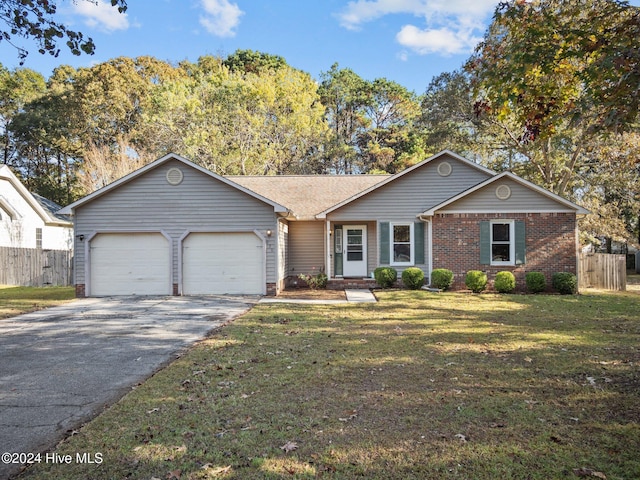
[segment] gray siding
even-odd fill
[[[325,261],[324,237],[325,233],[323,221],[293,221],[289,223],[289,275],[296,276],[302,274],[308,274],[319,273],[320,269],[326,272]]]
[[[496,211],[513,212],[535,212],[550,211],[559,212],[574,211],[569,208],[544,195],[529,188],[513,180],[506,178],[495,182],[449,205],[438,211],[438,213],[459,212],[492,212]],[[496,195],[496,189],[502,185],[507,185],[511,190],[511,196],[505,200],[498,199]]]
[[[276,282],[276,236],[266,237],[265,230],[277,231],[276,218],[273,207],[242,192],[237,189],[177,161],[172,160],[157,167],[76,209],[76,236],[82,234],[86,238],[94,232],[105,231],[163,231],[172,238],[173,258],[173,283],[178,282],[178,251],[179,239],[188,231],[260,231],[266,238],[267,282]],[[76,284],[85,284],[85,244],[76,240]],[[168,185],[166,178],[166,171],[175,166],[183,172],[183,181],[177,186]]]
[[[417,215],[490,177],[488,173],[478,170],[452,157],[444,156],[422,166],[411,172],[328,214],[327,218],[332,221],[340,222],[362,220],[396,221],[415,222]],[[449,176],[443,177],[438,174],[438,165],[447,160],[452,165],[452,171]]]

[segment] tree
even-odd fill
[[[259,74],[268,70],[276,70],[283,67],[288,66],[284,58],[280,56],[251,50],[237,50],[222,61],[222,64],[227,67],[233,72]]]
[[[12,164],[16,159],[16,146],[13,140],[11,131],[13,119],[21,112],[28,103],[44,94],[46,87],[44,78],[41,74],[29,69],[16,69],[11,72],[0,65],[0,139],[2,151],[2,156],[0,162],[6,164]]]
[[[0,30],[0,42],[5,41],[16,48],[22,65],[28,55],[28,51],[14,43],[14,36],[33,39],[37,42],[39,53],[52,55],[57,58],[60,50],[57,42],[66,37],[65,44],[74,55],[93,54],[96,47],[91,38],[85,38],[81,32],[71,30],[54,19],[57,9],[56,0],[3,0],[0,6],[0,19],[5,23],[5,28]],[[124,13],[127,8],[127,0],[111,0],[111,5],[118,8],[119,13]]]
[[[483,41],[465,67],[470,76],[475,98],[474,113],[500,129],[499,135],[510,155],[501,157],[502,163],[499,168],[507,168],[559,194],[582,201],[590,200],[589,206],[595,212],[603,212],[622,194],[604,179],[615,177],[616,169],[632,175],[637,152],[624,147],[620,133],[637,129],[640,82],[640,47],[636,44],[640,25],[640,11],[623,1],[609,0],[519,0],[501,3],[496,10],[493,21]],[[618,210],[605,233],[604,222],[591,222],[593,234],[621,238],[625,236],[623,213]],[[624,154],[611,156],[605,145],[631,156],[626,162]]]

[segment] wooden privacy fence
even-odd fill
[[[67,286],[72,284],[72,252],[65,250],[50,250],[4,247],[0,247],[0,284],[26,286]]]
[[[597,288],[611,290],[626,290],[626,255],[600,254],[590,254],[580,254],[579,259],[579,288]]]

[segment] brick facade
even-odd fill
[[[75,287],[75,294],[76,298],[84,298],[86,297],[85,288],[85,284],[76,284]]]
[[[453,289],[466,289],[464,282],[468,270],[480,270],[486,272],[491,286],[498,271],[510,271],[516,276],[517,290],[525,290],[525,274],[530,271],[539,271],[545,275],[548,288],[551,284],[551,278],[554,273],[567,271],[575,274],[577,267],[576,221],[574,213],[537,213],[533,214],[438,214],[434,216],[432,230],[433,268],[445,268],[454,272],[454,282]],[[513,266],[493,266],[480,263],[480,222],[497,219],[525,221],[526,264]]]

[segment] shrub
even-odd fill
[[[531,293],[537,293],[542,292],[546,290],[546,281],[545,277],[543,273],[534,271],[526,273],[525,280],[527,291]]]
[[[297,277],[306,282],[310,289],[314,290],[319,289],[326,289],[328,281],[328,277],[325,273],[321,272],[316,275],[309,275],[301,274]]]
[[[424,272],[419,268],[415,267],[411,267],[404,270],[401,275],[404,286],[409,289],[414,290],[420,289],[424,283]]]
[[[396,282],[397,278],[397,272],[394,268],[390,267],[379,267],[374,270],[374,277],[377,283],[383,288],[390,288]]]
[[[487,276],[484,272],[477,270],[472,270],[467,272],[465,279],[465,284],[472,292],[477,293],[481,292],[486,289],[487,281]]]
[[[514,291],[516,286],[516,281],[515,277],[513,273],[509,271],[501,271],[496,274],[494,285],[495,289],[500,293],[510,293]]]
[[[452,271],[447,269],[434,269],[431,273],[431,285],[436,288],[443,290],[447,290],[453,283],[454,275]]]
[[[573,294],[577,293],[577,277],[573,273],[567,272],[558,272],[552,275],[552,287],[560,293],[563,294]]]

